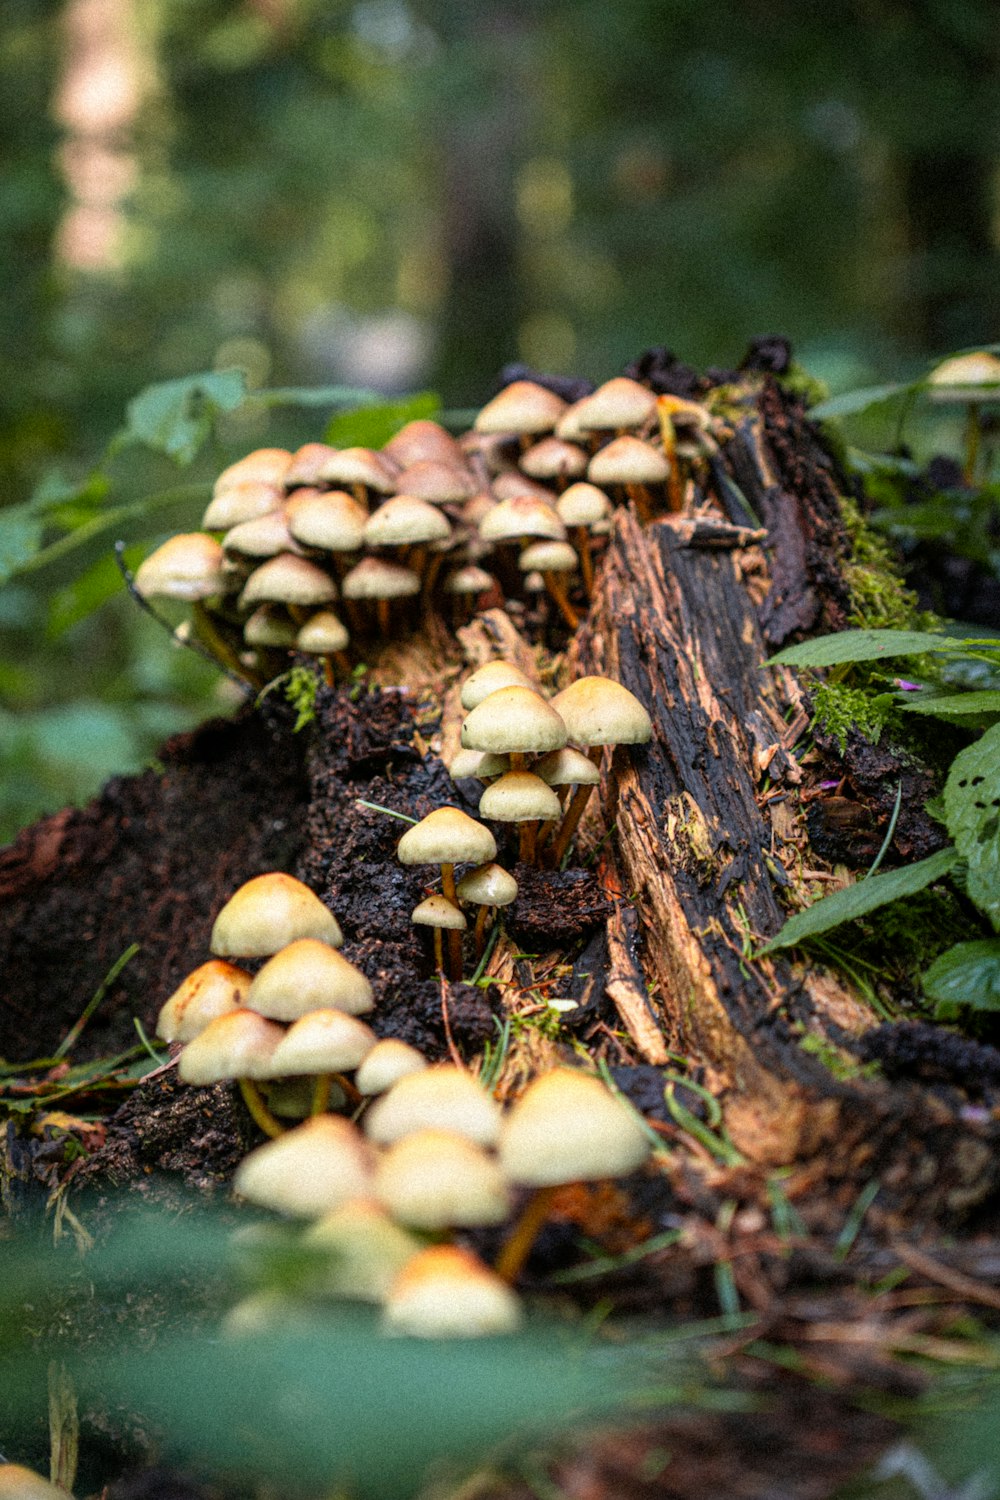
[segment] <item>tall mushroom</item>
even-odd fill
[[[598,765],[603,745],[646,744],[652,736],[652,723],[648,713],[636,697],[619,683],[599,676],[585,676],[572,683],[552,700],[552,706],[565,721],[568,738],[590,750],[590,758]],[[573,796],[551,850],[551,861],[557,868],[574,835],[590,794],[592,785],[581,783]]]
[[[396,852],[400,862],[407,865],[437,864],[441,867],[442,892],[446,900],[457,907],[457,898],[454,869],[456,863],[480,864],[493,859],[497,852],[495,839],[489,830],[456,807],[442,807],[431,812],[402,836]],[[461,940],[459,932],[449,930],[449,968],[454,978],[461,975]]]

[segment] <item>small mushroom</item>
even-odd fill
[[[648,713],[636,697],[619,683],[599,676],[587,676],[576,680],[552,699],[552,706],[565,721],[568,738],[590,748],[590,758],[598,765],[603,745],[648,743],[652,735],[652,723]],[[550,858],[554,866],[558,867],[575,833],[591,791],[591,785],[581,784],[572,798],[552,847]]]
[[[212,1021],[239,1008],[244,1008],[253,977],[243,969],[222,960],[214,959],[201,965],[186,977],[161,1008],[156,1025],[156,1034],[167,1042],[188,1043]]]
[[[425,1250],[413,1258],[394,1281],[384,1306],[383,1327],[385,1333],[427,1338],[491,1336],[514,1333],[521,1324],[520,1306],[509,1286],[469,1251],[453,1245],[437,1245]]]
[[[277,1137],[283,1133],[283,1128],[268,1110],[256,1085],[258,1081],[274,1076],[270,1069],[271,1056],[284,1034],[281,1028],[248,1008],[239,1008],[222,1015],[211,1022],[184,1046],[178,1065],[178,1075],[184,1082],[202,1086],[221,1081],[236,1080],[251,1116],[266,1134]]]
[[[457,884],[458,899],[477,905],[479,910],[474,931],[475,952],[477,960],[481,957],[485,944],[485,932],[490,916],[497,908],[511,904],[517,898],[518,886],[516,879],[499,864],[491,862],[482,865],[466,874]]]
[[[303,1236],[303,1244],[311,1249],[329,1252],[330,1260],[323,1278],[323,1291],[329,1295],[380,1304],[385,1300],[393,1282],[404,1267],[423,1247],[423,1243],[398,1224],[375,1199],[366,1197],[349,1199],[316,1220]]]
[[[662,486],[669,480],[670,464],[664,453],[637,437],[627,435],[616,438],[599,450],[591,460],[588,470],[588,481],[600,487],[620,485],[635,504],[639,522],[646,523],[652,519],[654,506],[649,486]]]
[[[479,864],[494,858],[497,852],[495,840],[491,832],[459,809],[454,807],[443,807],[433,811],[403,835],[397,848],[397,856],[402,864],[437,864],[441,866],[442,894],[453,906],[457,906],[454,870],[455,863]],[[449,969],[451,978],[459,978],[461,971],[461,940],[458,932],[452,929],[449,933]]]
[[[329,686],[334,686],[336,679],[334,668],[335,662],[345,680],[351,675],[350,661],[345,652],[350,638],[347,629],[332,611],[320,611],[310,617],[298,632],[295,643],[300,651],[320,657],[323,662],[325,679]]]
[[[270,1064],[274,1077],[307,1075],[316,1079],[311,1110],[312,1115],[321,1115],[327,1109],[332,1083],[336,1083],[346,1096],[360,1102],[360,1094],[343,1075],[356,1069],[376,1044],[376,1035],[367,1025],[340,1009],[310,1010],[293,1023],[275,1049]]]
[[[501,1113],[495,1100],[470,1073],[452,1065],[440,1064],[402,1078],[375,1102],[364,1116],[364,1131],[375,1144],[386,1146],[418,1130],[435,1129],[451,1131],[487,1148],[495,1145],[500,1135]]]
[[[520,555],[518,565],[522,573],[541,572],[546,589],[556,604],[570,630],[575,631],[579,625],[579,619],[570,601],[563,582],[563,575],[575,572],[578,564],[577,554],[569,542],[555,541],[540,541],[527,546]]]
[[[297,1217],[318,1218],[352,1198],[370,1196],[375,1162],[371,1149],[358,1128],[342,1117],[323,1113],[252,1151],[241,1163],[233,1179],[236,1191],[253,1203]]]
[[[473,1227],[500,1224],[507,1218],[511,1204],[504,1178],[496,1160],[465,1136],[441,1128],[421,1128],[394,1141],[380,1157],[375,1176],[374,1194],[396,1220],[416,1230],[437,1231],[457,1227]]]
[[[500,660],[495,660],[486,663],[472,672],[462,685],[460,696],[462,707],[469,711],[477,707],[484,698],[503,687],[520,686],[535,691],[535,685],[525,673],[511,663]]]
[[[369,1013],[374,1007],[372,987],[365,975],[325,940],[305,936],[291,941],[265,963],[254,978],[247,999],[249,1007],[271,1019],[286,1022],[294,1021],[312,1011],[334,1009],[353,1016]]]
[[[511,770],[486,787],[480,799],[479,812],[482,817],[494,821],[517,823],[519,827],[519,856],[522,862],[530,863],[534,861],[537,830],[541,822],[559,817],[561,808],[558,798],[549,786],[532,772]]]
[[[335,917],[306,885],[287,874],[276,872],[255,877],[241,886],[220,911],[214,923],[210,943],[211,952],[220,957],[267,957],[299,938],[314,938],[334,948],[342,946],[343,936]]]
[[[453,980],[461,977],[461,959],[455,962],[451,941],[452,934],[456,935],[460,945],[460,934],[468,928],[466,918],[457,905],[440,893],[435,893],[421,901],[411,914],[412,925],[431,927],[433,934],[435,964],[438,972],[444,975],[445,971],[442,937],[444,931],[449,932],[449,948],[448,977]]]
[[[427,1069],[428,1061],[419,1050],[398,1038],[388,1037],[379,1040],[365,1058],[355,1075],[355,1085],[362,1095],[375,1095],[385,1092],[403,1077]]]

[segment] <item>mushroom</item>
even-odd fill
[[[501,1113],[496,1101],[467,1071],[449,1064],[440,1064],[403,1077],[373,1104],[364,1116],[364,1131],[375,1144],[386,1146],[418,1130],[431,1129],[451,1131],[483,1147],[494,1147],[500,1134]]]
[[[270,558],[251,574],[244,587],[239,602],[242,610],[264,602],[288,605],[294,619],[297,611],[327,604],[336,598],[336,586],[327,572],[306,558],[285,552]]]
[[[402,835],[397,850],[397,856],[402,864],[439,864],[441,868],[442,890],[444,896],[453,906],[457,904],[454,870],[455,863],[479,864],[494,858],[497,852],[495,840],[491,832],[459,809],[454,807],[443,807],[433,811]],[[461,941],[457,931],[453,929],[449,933],[449,969],[453,978],[459,977],[461,970]]]
[[[0,1500],[67,1500],[67,1491],[50,1483],[35,1472],[18,1464],[3,1462],[0,1465]]]
[[[525,673],[511,663],[493,659],[471,673],[462,686],[460,696],[462,707],[469,711],[477,707],[483,699],[501,688],[516,685],[535,691],[535,685]]]
[[[300,938],[313,938],[334,948],[342,946],[343,936],[335,917],[306,885],[287,874],[276,872],[255,877],[241,886],[220,911],[213,926],[210,942],[211,952],[220,957],[267,957]]]
[[[482,865],[466,874],[457,884],[458,899],[477,905],[479,910],[474,931],[475,952],[477,960],[481,957],[484,948],[485,929],[490,916],[497,908],[511,904],[516,898],[519,889],[515,878],[498,864],[491,862]]]
[[[388,1037],[380,1039],[368,1054],[356,1072],[355,1085],[362,1095],[375,1095],[385,1092],[404,1076],[425,1070],[428,1065],[427,1060],[419,1050],[398,1038]]]
[[[640,522],[647,523],[653,517],[653,503],[648,486],[664,484],[670,477],[670,465],[665,454],[640,438],[626,435],[614,439],[594,455],[588,468],[588,480],[598,486],[618,485],[623,487],[629,498],[634,501]]]
[[[379,1158],[374,1185],[375,1195],[396,1220],[416,1230],[437,1231],[455,1227],[475,1227],[499,1224],[507,1218],[510,1208],[508,1189],[496,1160],[462,1134],[439,1128],[424,1128],[409,1133],[393,1142]]]
[[[525,451],[521,457],[519,466],[524,473],[537,480],[554,480],[559,490],[563,488],[567,480],[580,478],[587,471],[588,453],[584,448],[556,437],[546,437]]]
[[[382,1327],[386,1333],[427,1338],[489,1336],[516,1332],[521,1320],[520,1305],[509,1287],[470,1252],[453,1245],[436,1245],[419,1253],[402,1270],[391,1287],[384,1308]]]
[[[423,1243],[396,1223],[375,1198],[350,1198],[315,1221],[304,1234],[302,1243],[312,1249],[328,1252],[330,1259],[323,1278],[322,1290],[329,1295],[377,1303],[385,1301],[394,1280],[404,1267],[423,1247]]]
[[[248,645],[256,648],[289,650],[296,645],[297,627],[281,606],[271,605],[261,605],[246,621],[243,630],[244,639]]]
[[[275,1076],[270,1069],[271,1056],[284,1034],[281,1028],[248,1008],[239,1008],[217,1017],[189,1041],[180,1055],[177,1074],[185,1082],[199,1086],[236,1079],[250,1115],[266,1134],[276,1137],[283,1134],[283,1128],[267,1108],[256,1085],[258,1081]]]
[[[539,754],[562,748],[567,739],[566,727],[556,709],[529,687],[513,685],[497,689],[481,700],[466,717],[461,730],[461,743],[464,748],[510,754],[512,772],[525,770],[527,754]]]
[[[533,767],[535,773],[550,787],[561,788],[591,786],[598,784],[600,777],[599,769],[588,756],[569,746],[541,758]],[[541,846],[553,832],[554,824],[549,824],[539,831],[538,841]],[[561,791],[559,800],[563,801],[564,795]]]
[[[257,1012],[274,1020],[292,1022],[312,1011],[332,1009],[354,1016],[369,1013],[374,1007],[372,987],[365,975],[325,940],[305,936],[285,945],[263,965],[252,982],[246,1003]]]
[[[523,437],[551,431],[566,407],[566,402],[556,394],[532,381],[520,380],[511,383],[479,411],[474,421],[474,431],[483,434],[507,433]]]
[[[246,559],[272,557],[284,552],[301,555],[302,550],[289,530],[288,517],[284,509],[278,509],[261,516],[239,523],[228,530],[222,540],[223,551],[229,556],[234,553]]]
[[[204,644],[220,663],[245,676],[243,665],[206,605],[207,600],[227,591],[223,547],[212,537],[200,532],[178,534],[168,539],[141,563],[135,574],[134,587],[144,600],[153,597],[179,599],[191,605],[195,631]]]
[[[365,557],[342,579],[342,590],[345,600],[371,600],[375,602],[379,629],[384,636],[390,633],[389,601],[413,596],[420,592],[421,582],[419,575],[409,568],[374,557]]]
[[[612,509],[611,503],[605,492],[589,482],[579,482],[568,487],[558,499],[557,511],[565,526],[572,531],[580,559],[584,585],[588,600],[593,597],[593,564],[589,533],[591,528],[608,517]]]
[[[426,461],[435,461],[457,468],[465,468],[466,457],[460,443],[441,425],[429,419],[415,419],[406,424],[383,446],[382,453],[402,469],[416,463]]]
[[[272,513],[281,507],[284,497],[282,483],[251,480],[234,484],[219,491],[217,483],[215,492],[202,518],[202,526],[207,531],[227,531],[237,525]]]
[[[519,825],[519,856],[522,862],[530,863],[534,860],[537,829],[541,822],[559,817],[561,808],[558,798],[549,786],[532,772],[511,770],[486,787],[480,799],[479,810],[481,816],[494,821],[515,823]]]
[[[522,573],[541,572],[546,589],[556,604],[570,630],[575,631],[579,625],[579,619],[571,604],[562,580],[562,575],[574,572],[577,568],[578,560],[575,550],[567,541],[540,541],[527,546],[520,555],[518,565]]]
[[[648,712],[634,695],[614,680],[598,676],[586,676],[575,681],[555,696],[551,705],[565,721],[568,739],[590,748],[590,759],[598,766],[603,745],[648,743],[652,735],[652,724]],[[553,844],[550,857],[554,867],[558,867],[574,835],[592,789],[591,784],[582,783],[571,800]]]
[[[651,1147],[637,1117],[594,1075],[559,1067],[534,1079],[504,1119],[499,1142],[500,1167],[509,1181],[536,1189],[497,1260],[496,1271],[506,1281],[514,1281],[549,1211],[557,1185],[628,1175],[645,1162]]]
[[[398,492],[422,499],[437,506],[448,505],[458,505],[472,498],[479,487],[475,479],[463,463],[458,465],[434,460],[419,460],[404,468],[399,475],[397,483]]]
[[[212,1021],[244,1006],[253,978],[245,970],[222,960],[215,959],[201,965],[186,977],[161,1008],[156,1025],[156,1034],[167,1042],[189,1042]]]
[[[453,757],[448,768],[451,779],[456,782],[466,779],[478,779],[485,783],[503,774],[510,769],[510,761],[508,756],[495,755],[490,753],[459,748]]]
[[[310,617],[300,629],[294,641],[300,651],[320,657],[323,661],[325,681],[332,687],[335,683],[334,662],[338,666],[345,680],[351,675],[350,661],[345,653],[350,638],[347,629],[332,611],[320,611]]]
[[[368,494],[389,495],[395,491],[398,469],[391,459],[373,450],[361,447],[351,447],[334,452],[328,462],[322,466],[319,477],[325,483],[349,488],[359,503],[366,503]]]
[[[612,431],[621,433],[627,430],[642,427],[656,415],[656,396],[650,389],[627,377],[615,377],[598,387],[594,392],[575,403],[573,410],[575,427],[582,433]]]
[[[224,469],[215,480],[214,493],[220,494],[227,490],[249,483],[283,485],[292,459],[291,451],[279,448],[261,448],[253,451]]]
[[[360,1102],[360,1094],[343,1075],[358,1068],[376,1043],[376,1036],[370,1028],[354,1016],[337,1009],[310,1010],[293,1023],[273,1052],[270,1063],[273,1076],[279,1077],[304,1075],[315,1078],[311,1115],[320,1115],[326,1110],[333,1081],[348,1097]]]
[[[442,939],[442,932],[447,931],[449,935],[449,947],[448,978],[454,980],[461,978],[460,935],[467,927],[466,918],[458,906],[440,893],[435,893],[421,901],[411,914],[411,923],[416,926],[427,926],[433,930],[435,966],[439,973],[444,974],[445,968]],[[458,936],[459,956],[456,963],[451,937],[452,933]]]
[[[236,1191],[251,1202],[294,1216],[317,1218],[353,1198],[370,1196],[375,1162],[371,1149],[358,1128],[342,1117],[323,1113],[255,1149],[242,1161],[233,1179]]]
[[[365,525],[368,519],[368,510],[345,491],[328,491],[306,488],[293,495],[287,503],[286,510],[290,534],[303,545],[338,554],[358,552],[363,545]]]
[[[336,450],[328,444],[320,442],[308,442],[295,451],[284,474],[283,481],[286,489],[315,486],[320,479],[326,467],[334,457]]]
[[[980,433],[980,408],[983,403],[1000,401],[1000,359],[992,352],[981,350],[947,359],[933,369],[927,379],[927,392],[931,400],[940,403],[954,403],[967,406],[966,454],[963,474],[967,486],[974,483]]]

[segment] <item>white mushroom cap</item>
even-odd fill
[[[615,377],[602,385],[590,395],[576,403],[575,420],[581,432],[609,430],[641,426],[656,414],[656,396],[650,389],[627,377]]]
[[[596,785],[600,779],[600,773],[596,765],[585,755],[571,747],[565,747],[541,758],[532,766],[533,772],[550,786],[579,785]]]
[[[457,439],[438,423],[428,419],[416,419],[408,423],[385,444],[382,452],[402,469],[418,462],[433,460],[462,468],[466,462],[464,450]]]
[[[376,1044],[376,1035],[367,1025],[341,1010],[313,1010],[299,1018],[288,1030],[272,1055],[271,1066],[274,1077],[304,1074],[313,1075],[354,1071]]]
[[[0,1497],[4,1500],[67,1500],[67,1493],[63,1488],[58,1488],[30,1469],[14,1463],[1,1463],[0,1468]]]
[[[423,1247],[423,1243],[395,1222],[378,1202],[371,1198],[352,1198],[317,1219],[303,1236],[303,1244],[319,1250],[328,1250],[331,1254],[329,1267],[323,1278],[323,1290],[329,1295],[379,1303],[385,1300],[393,1281],[404,1267]]]
[[[647,1158],[651,1146],[636,1116],[594,1075],[560,1067],[535,1079],[504,1119],[499,1148],[501,1165],[508,1180],[532,1186],[543,1186],[626,1175],[636,1170]]]
[[[226,583],[222,570],[223,551],[217,540],[201,532],[175,535],[167,540],[141,563],[135,574],[135,588],[144,597],[171,597],[191,602],[201,600],[224,591]]]
[[[307,886],[287,874],[276,872],[256,877],[242,885],[220,911],[213,927],[209,949],[220,957],[260,957],[270,955],[299,938],[311,937],[336,948],[343,944],[343,936],[335,917]]]
[[[612,505],[606,493],[595,485],[588,482],[581,482],[568,487],[558,499],[556,508],[565,525],[569,527],[583,526],[590,527],[604,519],[611,513]]]
[[[397,848],[397,856],[402,864],[432,864],[481,863],[496,856],[496,842],[491,832],[457,807],[442,807],[433,811],[406,832],[401,839]]]
[[[531,499],[549,506],[554,506],[557,498],[556,492],[524,475],[520,469],[511,468],[502,471],[496,475],[491,486],[492,492],[497,502],[504,502],[516,499]]]
[[[374,1165],[374,1155],[358,1128],[342,1117],[326,1114],[314,1118],[253,1150],[243,1161],[235,1174],[234,1187],[242,1196],[259,1205],[296,1216],[316,1218],[352,1198],[370,1196]]]
[[[550,431],[566,408],[566,402],[552,392],[532,381],[520,380],[510,384],[480,410],[475,419],[474,430],[479,433],[532,433]]]
[[[391,1287],[384,1309],[383,1331],[392,1334],[434,1338],[501,1335],[516,1331],[521,1321],[520,1303],[510,1287],[471,1253],[453,1245],[437,1245],[421,1252],[405,1267]]]
[[[1000,358],[988,351],[982,350],[949,358],[935,367],[928,377],[928,393],[934,401],[970,403],[976,401],[1000,399]]]
[[[253,572],[247,582],[240,597],[240,608],[246,608],[262,602],[286,603],[302,606],[322,605],[336,598],[336,586],[328,574],[320,567],[306,559],[286,552],[270,558]]]
[[[331,460],[336,450],[329,445],[321,442],[308,442],[295,451],[285,472],[283,481],[286,487],[315,485],[320,478],[324,468]]]
[[[566,534],[566,528],[553,504],[528,495],[519,495],[514,498],[501,501],[485,514],[479,528],[480,537],[484,540],[495,542],[513,541],[523,537],[532,536],[564,541]]]
[[[507,1218],[510,1207],[508,1192],[497,1162],[467,1138],[445,1129],[420,1129],[397,1140],[381,1156],[375,1174],[374,1194],[397,1220],[415,1229],[438,1230],[454,1226],[471,1227],[501,1223]]]
[[[463,683],[460,697],[462,706],[469,712],[476,707],[485,697],[503,687],[520,686],[536,691],[535,685],[522,671],[511,663],[497,660],[488,662],[473,672]]]
[[[516,898],[518,891],[517,880],[499,864],[492,862],[480,866],[464,876],[457,884],[457,893],[460,899],[474,904],[501,907],[511,904]]]
[[[390,458],[373,450],[361,447],[351,447],[334,452],[328,461],[322,465],[319,477],[323,482],[345,486],[359,485],[381,494],[392,494],[396,487],[397,468]]]
[[[234,552],[246,557],[272,557],[284,552],[301,555],[301,549],[289,530],[288,517],[282,508],[261,516],[239,523],[228,530],[221,545],[226,553]]]
[[[346,628],[336,615],[330,611],[322,611],[312,616],[301,628],[296,636],[295,643],[301,651],[311,654],[323,656],[344,650],[349,643],[349,634]]]
[[[384,546],[395,547],[448,539],[451,535],[451,526],[446,516],[432,504],[409,493],[400,493],[384,502],[369,518],[365,526],[364,537],[366,545],[373,547]]]
[[[244,639],[248,645],[268,648],[289,649],[296,644],[297,627],[280,605],[261,605],[245,622],[243,630]]]
[[[345,599],[387,599],[411,596],[420,592],[421,583],[419,575],[412,569],[374,557],[365,557],[343,578],[341,587]]]
[[[213,1020],[245,1005],[252,980],[249,973],[225,961],[213,960],[201,965],[186,977],[161,1008],[156,1025],[156,1034],[168,1042],[189,1042]]]
[[[498,1138],[500,1125],[500,1110],[492,1096],[466,1071],[450,1065],[437,1065],[402,1078],[369,1109],[364,1118],[366,1134],[379,1145],[387,1145],[419,1129],[437,1129],[453,1131],[483,1146],[492,1146]]]
[[[561,748],[568,738],[566,727],[556,709],[531,689],[515,685],[492,692],[471,711],[462,726],[461,741],[462,747],[504,753],[540,753]]]
[[[670,465],[664,453],[638,438],[625,436],[615,439],[597,452],[591,460],[588,469],[588,480],[596,485],[619,484],[660,484],[669,477]]]
[[[521,456],[520,465],[523,472],[538,480],[578,477],[586,472],[589,456],[585,449],[557,437],[546,437],[531,447]]]
[[[479,812],[482,817],[503,822],[522,822],[560,818],[562,808],[558,798],[548,785],[532,772],[518,772],[510,771],[485,788],[479,803]]]
[[[202,518],[202,526],[208,531],[226,531],[238,524],[266,515],[280,509],[284,498],[284,491],[280,482],[269,483],[256,481],[248,481],[231,486],[215,493]]]
[[[178,1064],[178,1076],[186,1082],[197,1086],[236,1078],[259,1079],[271,1076],[270,1067],[271,1056],[284,1034],[281,1028],[249,1009],[240,1008],[222,1015],[210,1023],[185,1045]]]
[[[214,493],[219,494],[228,489],[248,483],[282,485],[292,459],[291,451],[279,448],[263,448],[254,451],[230,465],[219,474],[214,485]]]
[[[343,491],[325,491],[305,488],[289,498],[286,508],[290,533],[305,545],[336,553],[353,552],[362,548],[368,512],[353,496]]]
[[[569,738],[584,745],[647,743],[652,736],[652,724],[648,713],[636,697],[619,683],[599,676],[587,676],[576,680],[553,698],[552,704],[566,723]]]
[[[522,572],[540,571],[544,573],[566,573],[575,571],[578,566],[578,559],[575,550],[568,542],[554,541],[541,541],[525,547],[519,556],[518,565]]]
[[[414,1047],[397,1038],[381,1038],[368,1054],[356,1072],[354,1082],[359,1092],[365,1095],[373,1095],[385,1092],[400,1079],[412,1073],[423,1071],[428,1067],[427,1059]]]
[[[510,756],[459,748],[453,757],[448,768],[452,780],[456,782],[465,779],[480,779],[485,781],[503,774],[510,769]]]
[[[334,1009],[353,1015],[364,1014],[374,1008],[372,987],[364,974],[324,940],[301,938],[286,945],[263,966],[253,980],[247,1002],[252,1009],[275,1020],[293,1021],[311,1011]]]
[[[431,460],[419,460],[403,469],[398,478],[399,493],[417,497],[435,505],[458,504],[471,498],[477,491],[477,483],[463,463],[459,465]]]
[[[477,595],[492,589],[496,582],[494,576],[473,562],[449,573],[443,585],[444,592],[450,594],[462,594]]]
[[[464,931],[467,927],[467,920],[459,908],[441,894],[433,894],[419,903],[411,914],[411,922],[415,925],[427,926],[444,930]]]

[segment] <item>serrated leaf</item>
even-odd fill
[[[988,730],[972,745],[961,751],[953,761],[943,792],[946,823],[958,851],[968,865],[966,889],[969,896],[988,917],[994,927],[1000,931],[1000,723]]]
[[[846,392],[828,399],[811,408],[809,413],[810,419],[822,421],[856,415],[900,397],[910,397],[922,388],[923,382],[910,382],[879,385]]]
[[[859,881],[846,889],[835,892],[790,918],[778,934],[760,950],[762,954],[797,945],[900,899],[913,895],[947,874],[957,861],[958,851],[952,846],[913,864]]]
[[[127,408],[127,425],[121,437],[123,442],[139,442],[172,458],[180,464],[190,463],[211,433],[214,422],[219,414],[233,410],[245,400],[247,390],[245,375],[236,369],[201,373],[149,386],[131,401]]]
[[[434,419],[441,411],[440,398],[433,392],[420,392],[401,401],[385,402],[358,410],[339,414],[332,419],[325,434],[325,440],[336,447],[357,446],[380,448],[407,423],[419,419]]]
[[[33,510],[30,501],[0,510],[0,583],[5,582],[28,563],[40,548],[43,531],[43,520]]]
[[[1000,938],[956,944],[937,959],[921,977],[925,993],[939,1004],[939,1014],[965,1006],[986,1010],[1000,1010]]]
[[[982,690],[956,694],[905,694],[897,700],[897,707],[905,711],[948,719],[1000,714],[1000,690]]]
[[[918,655],[933,651],[954,650],[960,643],[953,638],[936,633],[886,629],[882,630],[849,630],[803,642],[786,648],[770,659],[765,665],[789,665],[803,667],[824,667],[849,663]]]

